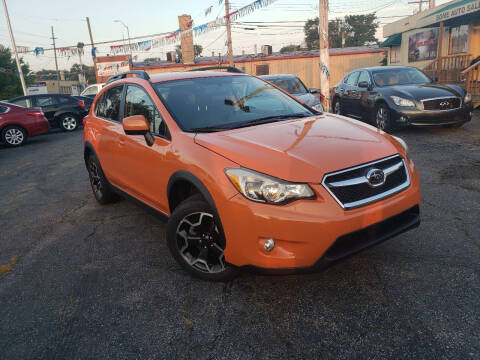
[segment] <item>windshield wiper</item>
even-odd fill
[[[234,127],[237,127],[235,128],[242,127],[253,125],[267,123],[292,118],[301,118],[313,116],[313,115],[308,114],[304,113],[292,113],[294,114],[278,115],[274,115],[260,118],[251,120],[249,121],[243,122]]]
[[[230,129],[230,127],[211,126],[208,127],[192,128],[191,128],[187,130],[188,132],[203,133],[216,132],[220,131],[224,131]]]

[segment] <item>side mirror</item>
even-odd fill
[[[316,88],[310,88],[309,91],[311,94],[315,94],[319,92],[320,91]]]
[[[369,87],[369,83],[366,81],[362,81],[358,83],[358,87],[363,88],[367,88]]]
[[[154,138],[150,132],[150,127],[147,119],[142,115],[134,115],[123,119],[122,124],[124,130],[127,135],[143,135],[148,145],[152,146],[154,142]]]

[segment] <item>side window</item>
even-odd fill
[[[58,103],[55,98],[56,97],[50,96],[40,96],[36,97],[36,106],[38,106],[43,107],[56,105]]]
[[[150,124],[150,131],[156,135],[167,136],[167,132],[165,124],[161,115],[151,99],[145,91],[137,86],[128,85],[125,101],[125,108],[124,117],[135,115],[144,115]]]
[[[369,75],[367,71],[362,71],[360,74],[359,78],[358,79],[358,83],[362,82],[363,81],[367,82],[369,84],[371,83]]]
[[[11,103],[16,105],[19,106],[26,107],[30,107],[31,105],[31,99],[30,101],[27,97],[12,101]]]
[[[347,80],[346,79],[346,84],[352,86],[356,85],[358,76],[359,76],[359,72],[355,72],[351,74],[350,74]]]
[[[123,88],[123,85],[108,89],[101,97],[98,101],[96,105],[95,112],[96,116],[107,119],[119,122],[120,105]]]
[[[96,85],[93,85],[89,87],[83,92],[83,95],[93,95],[97,94],[98,90]]]
[[[73,99],[73,98],[66,96],[60,96],[57,98],[60,104],[66,104],[74,102]]]

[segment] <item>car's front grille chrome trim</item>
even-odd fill
[[[355,208],[372,203],[393,195],[409,187],[410,185],[410,178],[408,170],[404,160],[399,154],[395,155],[354,167],[326,174],[322,180],[322,184],[327,191],[328,191],[341,207],[347,210]],[[368,180],[365,174],[364,174],[343,180],[329,182],[328,179],[334,176],[356,172],[363,169],[367,170],[373,166],[379,168],[385,173],[385,181],[387,181],[388,177],[398,173],[398,171],[403,170],[405,180],[393,187],[387,188],[379,193],[372,196],[368,196],[354,201],[342,202],[335,193],[335,191],[346,189],[351,186],[358,186],[364,184],[368,184]],[[399,162],[394,162],[394,164],[384,167],[381,166],[384,164],[392,161],[397,158]]]

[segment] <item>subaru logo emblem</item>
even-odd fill
[[[375,168],[368,170],[366,177],[368,184],[372,187],[376,187],[380,186],[384,184],[386,180],[386,177],[384,171],[380,169]]]

